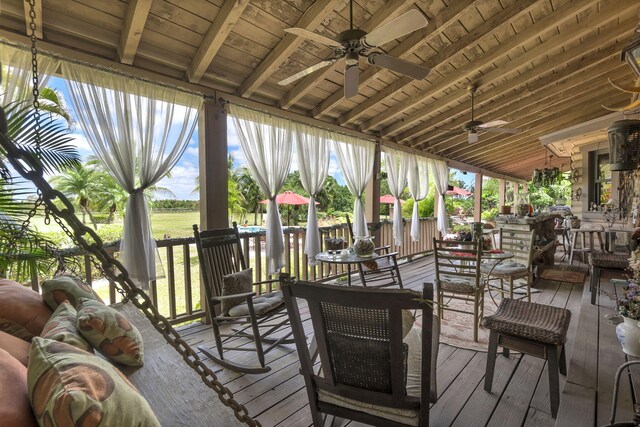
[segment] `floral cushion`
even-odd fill
[[[225,296],[251,292],[253,287],[252,268],[249,269],[223,276],[222,296]],[[222,301],[221,306],[221,310],[224,315],[229,315],[230,310],[246,301],[246,297],[239,298],[234,298]]]
[[[107,361],[68,344],[41,338],[34,338],[32,345],[27,376],[29,397],[33,411],[41,426],[126,426],[155,427],[160,425],[147,402],[121,372]]]
[[[27,392],[27,368],[5,350],[0,349],[0,425],[5,426],[35,427],[38,425],[33,415],[30,405]]]
[[[122,314],[98,301],[82,298],[79,301],[76,326],[81,335],[94,347],[104,355],[115,362],[130,366],[143,366],[143,340],[137,328],[128,321]]]
[[[78,348],[93,353],[93,348],[79,333],[76,328],[77,312],[68,301],[63,301],[58,307],[43,330],[41,337],[66,343]]]
[[[28,357],[30,349],[30,343],[24,340],[11,335],[4,332],[0,331],[0,349],[4,350],[8,353],[15,358],[26,367],[28,363]],[[2,425],[1,421],[0,425]]]
[[[421,393],[422,351],[422,317],[416,320],[408,334],[404,338],[403,342],[408,345],[407,370],[406,389],[409,396],[420,397]],[[431,367],[430,402],[436,402],[438,397],[437,388],[437,358],[439,349],[440,322],[438,317],[434,315],[433,320],[431,343]]]
[[[14,336],[28,341],[41,334],[43,328],[52,314],[51,310],[44,302],[40,294],[18,283],[5,279],[0,279],[0,330]]]
[[[54,311],[62,301],[69,301],[74,308],[78,309],[78,301],[81,297],[103,302],[96,292],[78,277],[66,274],[56,276],[52,279],[43,282],[41,286],[42,290],[43,298],[47,305]]]
[[[252,301],[255,314],[261,316],[273,310],[284,308],[284,298],[282,292],[277,291],[254,297]],[[249,316],[249,309],[245,298],[244,302],[233,307],[228,314],[230,316]]]

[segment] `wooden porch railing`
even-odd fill
[[[163,315],[175,324],[199,319],[205,316],[203,294],[201,294],[199,265],[193,237],[162,240],[157,241],[160,261],[166,276],[150,282],[148,292],[153,302]],[[304,252],[306,229],[291,227],[284,230],[286,264],[284,270],[293,276],[305,280],[316,281],[331,280],[347,273],[347,267],[326,264],[310,265],[308,257]],[[393,240],[392,222],[384,221],[375,226],[370,225],[370,229],[379,228],[380,241],[376,242],[377,246],[391,245],[392,251],[398,251],[400,258],[409,258],[432,251],[432,238],[437,235],[436,221],[432,218],[420,219],[420,240],[412,242],[410,236],[410,221],[404,224],[404,245],[399,247],[395,246]],[[248,266],[253,268],[255,280],[264,280],[271,277],[266,274],[265,241],[265,231],[241,233],[242,246]],[[73,250],[68,253],[79,257],[76,273],[85,279],[88,284],[94,287],[107,303],[114,303],[121,299],[114,286],[98,276],[94,270],[90,257],[82,252]],[[322,245],[325,237],[342,237],[351,244],[346,224],[321,228]],[[106,247],[109,252],[117,256],[119,244],[115,243]],[[38,275],[32,275],[32,286],[34,290],[39,291]]]

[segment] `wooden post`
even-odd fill
[[[481,211],[482,191],[483,175],[479,172],[475,174],[474,199],[474,222],[481,222]]]
[[[499,182],[499,212],[502,212],[502,209],[505,204],[506,188],[506,180],[504,179],[500,179]]]
[[[203,105],[198,124],[199,146],[200,221],[200,230],[229,227],[228,208],[228,181],[227,171],[228,167],[227,158],[228,154],[227,133],[227,115],[223,104],[215,100],[206,100]],[[207,307],[206,294],[203,281],[200,279],[201,293],[201,307]],[[210,323],[210,317],[207,310],[205,322]]]
[[[203,230],[215,228],[224,228],[229,227],[228,206],[227,159],[228,155],[227,142],[227,115],[222,104],[212,99],[204,102],[202,113],[199,120],[199,171],[200,193],[200,228]]]
[[[528,183],[524,183],[523,185],[522,183],[522,191],[523,193],[527,193],[528,191]]]
[[[380,144],[376,143],[372,176],[365,190],[365,214],[367,221],[376,224],[380,222],[380,185],[379,176],[381,169],[381,153]],[[379,229],[375,232],[371,234],[375,237],[376,245],[381,245],[380,238],[381,235]]]
[[[513,187],[514,199],[514,203],[515,201],[515,197],[520,191],[520,184],[516,182],[513,182]]]

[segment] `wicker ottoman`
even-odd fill
[[[559,372],[566,376],[565,342],[571,316],[571,311],[565,309],[527,302],[522,300],[504,299],[501,303],[495,315],[485,318],[483,324],[490,332],[485,381],[485,390],[491,392],[497,350],[498,346],[502,346],[504,356],[508,358],[510,349],[548,360],[550,400],[552,417],[556,417],[559,405]]]
[[[625,271],[629,266],[628,255],[624,254],[617,254],[597,252],[592,252],[589,257],[590,273],[591,275],[590,280],[591,304],[595,304],[596,295],[599,290],[599,282],[602,269],[620,270]]]

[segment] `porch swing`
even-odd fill
[[[261,426],[250,417],[246,408],[235,400],[232,393],[217,378],[215,374],[183,339],[165,317],[161,315],[148,295],[134,284],[124,266],[106,251],[100,238],[93,229],[86,226],[76,217],[73,205],[61,192],[53,189],[43,177],[43,168],[39,159],[40,139],[39,129],[38,80],[34,0],[30,0],[31,34],[31,46],[33,70],[33,98],[34,120],[36,125],[35,154],[19,146],[8,137],[7,123],[4,109],[0,105],[0,146],[4,149],[8,162],[24,178],[32,182],[39,192],[35,206],[43,205],[46,211],[79,248],[90,256],[94,265],[117,289],[124,301],[112,306],[138,327],[143,338],[145,350],[145,362],[142,368],[119,367],[122,371],[148,401],[161,425],[180,425],[203,426],[230,425],[237,423],[226,406],[231,408],[237,420],[250,426]],[[37,209],[33,207],[20,227],[25,231]],[[56,199],[62,207],[55,205]],[[224,404],[217,403],[216,397]]]

